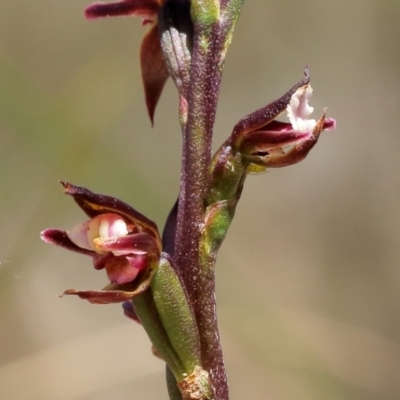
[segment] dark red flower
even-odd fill
[[[231,138],[233,147],[243,155],[248,162],[256,166],[267,167],[281,167],[297,163],[304,159],[312,148],[318,141],[320,134],[323,130],[334,130],[336,126],[335,120],[325,117],[325,112],[319,120],[308,118],[313,111],[313,107],[309,106],[308,102],[312,94],[312,89],[309,82],[310,78],[308,68],[306,68],[304,78],[277,100],[241,119],[234,128]],[[285,111],[290,122],[282,122],[275,119]]]
[[[141,214],[125,203],[115,198],[93,193],[87,189],[62,182],[66,194],[71,195],[84,212],[88,215],[89,219],[66,231],[57,229],[47,229],[41,233],[41,237],[45,242],[55,244],[76,252],[87,255],[92,257],[95,269],[105,269],[111,283],[100,291],[83,291],[67,290],[64,294],[75,294],[92,302],[97,303],[123,302],[146,290],[151,281],[152,273],[158,264],[161,252],[161,242],[157,226]]]

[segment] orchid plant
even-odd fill
[[[179,95],[179,119],[183,141],[181,180],[179,196],[168,217],[162,235],[155,223],[122,201],[112,197],[94,193],[85,188],[62,182],[66,194],[71,196],[86,215],[86,220],[69,230],[47,229],[41,233],[42,240],[91,257],[95,270],[105,269],[109,283],[103,290],[66,290],[65,295],[75,295],[94,303],[104,304],[122,302],[125,315],[141,324],[151,340],[154,354],[164,361],[167,367],[167,386],[170,399],[227,400],[229,396],[216,315],[214,270],[218,250],[226,235],[242,191],[247,174],[261,173],[267,169],[292,165],[304,159],[317,142],[322,131],[335,129],[335,121],[322,115],[318,120],[308,118],[314,109],[307,104],[312,94],[309,70],[305,68],[304,77],[281,97],[239,120],[227,139],[212,157],[211,151],[214,123],[224,60],[244,0],[122,0],[117,2],[91,4],[86,10],[86,18],[91,19],[113,16],[140,16],[143,24],[151,27],[141,43],[140,58],[146,105],[152,124],[156,107],[166,81],[171,76]],[[289,122],[282,122],[276,119],[286,111]]]

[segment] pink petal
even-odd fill
[[[159,253],[157,242],[154,237],[146,233],[143,232],[119,237],[113,237],[105,239],[99,238],[95,240],[96,247],[99,251],[106,252],[112,252],[116,256],[132,254],[140,255],[143,254],[148,254],[154,257],[158,257]]]
[[[106,262],[105,267],[107,274],[108,278],[111,283],[118,284],[122,284],[132,282],[134,281],[141,269],[136,267],[135,265],[132,265],[126,257],[110,257]]]
[[[96,253],[93,251],[82,248],[73,243],[69,237],[68,238],[67,232],[59,229],[50,228],[45,230],[41,232],[40,236],[43,241],[50,244],[54,244],[75,252],[80,253],[85,255],[94,256]]]

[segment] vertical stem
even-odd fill
[[[214,43],[207,38],[204,43],[204,32],[198,32],[198,27],[195,27],[192,59],[190,87],[188,97],[188,119],[186,124],[183,128],[183,147],[181,177],[181,182],[177,220],[177,226],[175,252],[175,259],[181,268],[185,282],[188,286],[189,294],[196,285],[194,276],[199,275],[199,248],[200,230],[204,220],[204,202],[209,182],[208,168],[211,158],[211,151],[213,128],[221,78],[221,68],[216,68],[215,59]]]
[[[193,20],[194,27],[190,82],[187,99],[187,119],[183,125],[183,147],[180,194],[176,230],[174,259],[181,272],[195,315],[199,330],[202,367],[209,372],[215,400],[229,400],[228,387],[218,329],[216,311],[215,286],[215,277],[214,273],[215,257],[207,254],[201,254],[201,231],[205,218],[205,201],[209,188],[211,178],[209,174],[213,131],[222,73],[225,56],[243,0],[225,0],[220,3],[216,0],[192,0],[192,14],[198,12],[198,16],[209,6],[210,13],[202,19]]]
[[[222,48],[220,27],[216,24],[210,31],[205,33],[200,27],[195,26],[192,60],[191,79],[188,100],[188,117],[187,124],[184,130],[180,196],[177,223],[176,243],[174,257],[179,266],[193,306],[200,334],[201,351],[203,368],[209,372],[211,377],[215,400],[228,400],[228,388],[218,330],[216,313],[215,294],[214,266],[202,263],[199,247],[205,210],[204,200],[206,196],[210,179],[208,169],[211,158],[211,150],[213,130],[222,72],[221,52]]]

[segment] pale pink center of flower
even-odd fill
[[[111,214],[106,214],[102,216],[99,226],[99,237],[107,239],[111,237],[118,236],[118,237],[127,235],[128,233],[127,225],[123,219],[117,215]]]
[[[82,248],[95,251],[100,254],[104,254],[104,251],[99,250],[95,243],[102,239],[108,239],[114,237],[126,236],[129,232],[126,222],[117,214],[108,213],[106,214],[101,214],[89,220],[77,225],[67,232],[67,235],[73,243]]]

